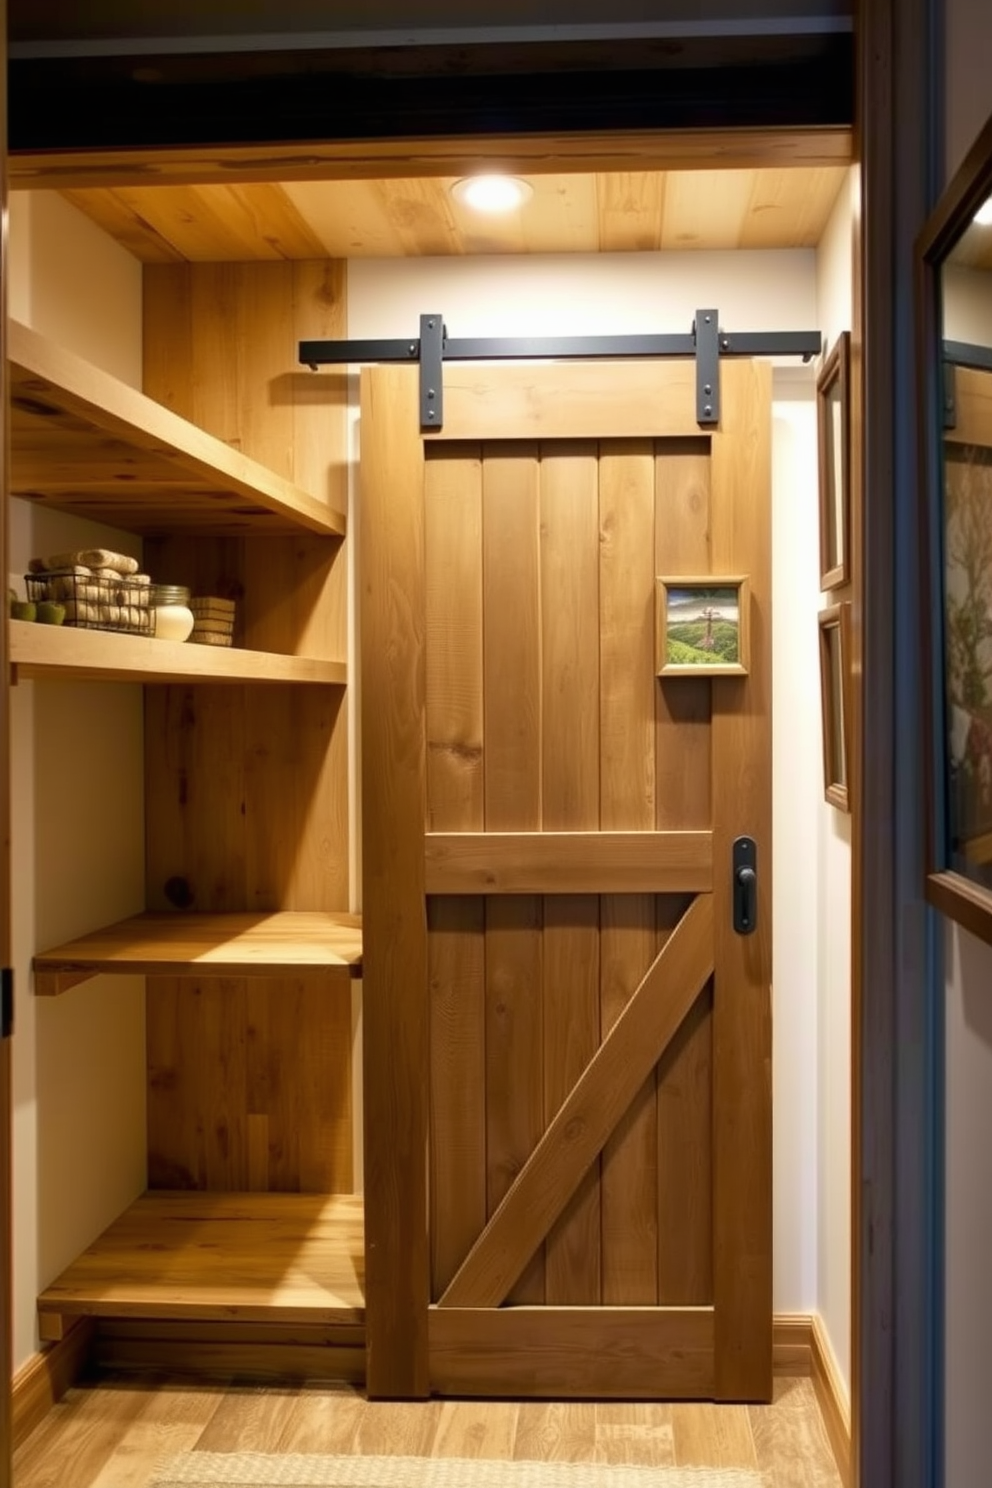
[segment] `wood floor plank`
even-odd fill
[[[442,1404],[433,1451],[435,1457],[452,1457],[468,1459],[510,1460],[513,1456],[520,1405],[515,1402],[478,1402],[446,1399]]]
[[[383,1456],[389,1455],[427,1457],[432,1455],[441,1413],[441,1402],[436,1400],[409,1402],[370,1402],[360,1421],[354,1444],[354,1450],[358,1455]]]
[[[195,1444],[195,1450],[214,1452],[254,1451],[268,1453],[278,1450],[289,1409],[299,1396],[299,1386],[294,1384],[265,1386],[245,1385],[232,1387],[217,1407]]]
[[[805,1378],[775,1380],[772,1407],[752,1406],[748,1408],[758,1467],[765,1476],[768,1488],[840,1488],[841,1480],[817,1404],[812,1380]]]
[[[513,1455],[515,1460],[588,1462],[595,1460],[596,1430],[596,1405],[585,1402],[528,1402],[520,1403]]]
[[[122,1439],[126,1439],[148,1407],[155,1385],[154,1381],[142,1387],[132,1384],[113,1390],[73,1389],[17,1451],[14,1460],[16,1488],[64,1488],[71,1468],[73,1488],[93,1488]],[[148,1463],[149,1476],[153,1464]]]
[[[289,1404],[277,1446],[279,1453],[309,1453],[350,1454],[353,1450],[356,1437],[367,1406],[363,1393],[350,1386],[330,1387],[304,1387]]]
[[[229,1441],[241,1421],[248,1420],[251,1436],[233,1449],[248,1450],[252,1440],[277,1438],[273,1451],[379,1454],[386,1452],[471,1457],[613,1462],[662,1467],[674,1465],[675,1418],[680,1415],[682,1453],[720,1460],[728,1467],[761,1471],[767,1488],[841,1488],[810,1379],[777,1380],[771,1405],[730,1409],[737,1424],[725,1426],[725,1407],[671,1406],[654,1402],[577,1405],[476,1401],[457,1401],[369,1405],[362,1394],[339,1386],[315,1384],[257,1392],[223,1383],[194,1387],[159,1376],[111,1374],[73,1390],[51,1411],[15,1455],[15,1488],[149,1488],[155,1471],[154,1439],[170,1443],[183,1437],[186,1422],[207,1418],[197,1444],[206,1451],[210,1440]],[[738,1410],[745,1408],[751,1435],[741,1430]],[[711,1421],[718,1438],[711,1444],[704,1435]],[[741,1460],[730,1460],[735,1440],[741,1449]]]
[[[599,1402],[595,1405],[596,1460],[605,1464],[631,1465],[652,1467],[675,1466],[675,1457],[672,1420],[673,1407],[667,1404],[636,1404]]]
[[[166,1457],[193,1449],[218,1409],[217,1393],[213,1390],[168,1386],[146,1398],[146,1405],[127,1433],[120,1438],[93,1484],[93,1488],[142,1488],[147,1481],[149,1469]]]
[[[672,1405],[672,1423],[675,1458],[677,1466],[721,1468],[757,1468],[757,1461],[748,1408],[744,1406],[704,1403],[679,1404]]]

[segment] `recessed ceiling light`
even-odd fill
[[[451,187],[455,199],[477,211],[492,213],[510,212],[518,208],[532,196],[533,190],[529,183],[519,178],[499,175],[485,175],[461,179]]]
[[[984,226],[992,225],[992,196],[979,208],[974,217],[974,222],[979,225]]]

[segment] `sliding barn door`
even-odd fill
[[[770,369],[750,362],[724,365],[720,429],[699,433],[691,362],[446,367],[443,432],[420,435],[416,368],[377,368],[363,374],[361,588],[363,726],[367,1303],[369,1393],[383,1396],[456,1395],[768,1398],[771,1386],[770,753]],[[748,576],[749,675],[656,675],[656,576]],[[734,932],[733,842],[745,834],[757,843],[758,932]]]

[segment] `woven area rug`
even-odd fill
[[[618,1466],[577,1463],[469,1459],[240,1453],[228,1454],[193,1451],[166,1462],[153,1481],[153,1488],[322,1488],[762,1488],[762,1475],[750,1471],[701,1468]]]

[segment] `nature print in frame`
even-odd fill
[[[699,577],[659,576],[657,582],[656,671],[662,677],[694,675],[723,676],[746,676],[749,666],[749,582],[746,576],[703,576]]]

